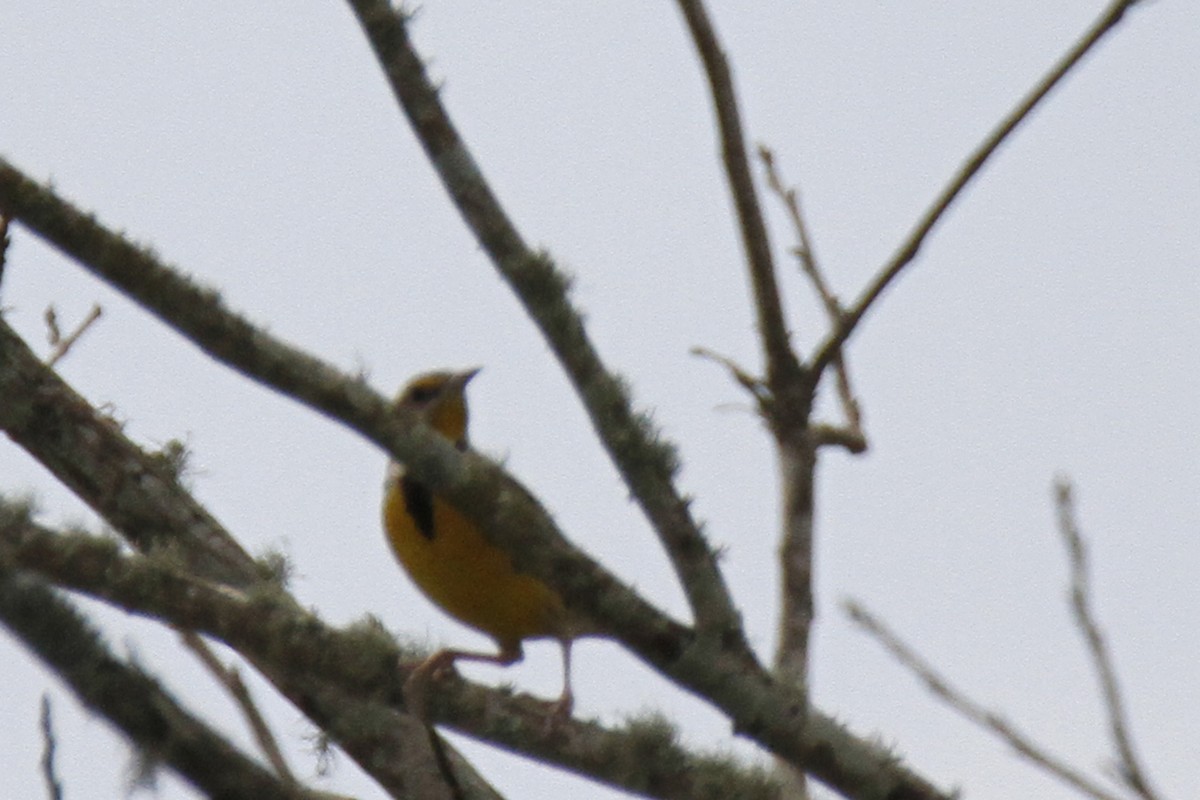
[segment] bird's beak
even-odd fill
[[[454,386],[461,391],[462,391],[470,380],[481,371],[482,367],[474,367],[455,374],[452,379]]]

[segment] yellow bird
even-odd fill
[[[509,666],[523,658],[522,640],[552,637],[562,643],[564,688],[552,711],[555,716],[569,716],[573,702],[570,675],[571,640],[585,632],[574,627],[560,595],[542,581],[515,570],[508,555],[487,542],[477,525],[404,471],[404,467],[393,461],[388,467],[383,508],[384,528],[394,554],[424,594],[449,615],[496,640],[497,654],[448,649],[441,650],[416,667],[406,686],[419,714],[427,681],[451,669],[456,660],[471,660]],[[465,451],[468,447],[465,387],[479,369],[458,372],[442,371],[427,373],[412,379],[396,398],[395,406],[416,412],[427,425]]]

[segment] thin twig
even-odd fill
[[[699,0],[677,0],[707,76],[721,139],[723,163],[736,211],[755,299],[759,331],[766,358],[768,383],[775,389],[779,379],[797,379],[802,372],[797,358],[790,345],[787,326],[779,293],[769,238],[754,185],[730,68],[703,3]]]
[[[783,204],[795,229],[798,245],[791,251],[796,255],[802,270],[808,278],[826,311],[833,331],[840,325],[844,313],[839,300],[829,286],[818,263],[796,189],[785,185],[776,164],[773,152],[763,144],[757,149],[765,170],[768,186]],[[863,453],[868,447],[862,424],[861,406],[853,391],[843,353],[840,347],[831,360],[835,371],[837,392],[846,422],[845,430],[835,432],[827,428],[818,439],[818,444],[838,444],[853,453]]]
[[[1060,478],[1055,481],[1054,491],[1059,531],[1067,550],[1070,564],[1070,600],[1074,619],[1086,643],[1101,689],[1109,721],[1110,732],[1118,759],[1118,772],[1121,782],[1145,800],[1157,800],[1157,795],[1136,755],[1129,729],[1129,724],[1111,655],[1092,608],[1090,577],[1088,569],[1087,545],[1077,526],[1072,486],[1068,479]]]
[[[1028,118],[1031,112],[1092,48],[1121,21],[1126,11],[1140,0],[1114,0],[1101,16],[984,140],[968,158],[946,187],[922,216],[898,250],[879,272],[852,306],[845,313],[840,323],[818,347],[809,363],[810,368],[819,375],[854,331],[866,312],[888,286],[916,256],[926,237],[986,162],[1017,127]]]
[[[1020,754],[1047,772],[1096,800],[1124,800],[1093,781],[1059,757],[1052,755],[996,712],[977,703],[956,688],[882,622],[855,600],[847,600],[842,605],[850,619],[884,647],[903,666],[910,670],[937,697],[966,718],[1003,741]]]
[[[89,313],[71,333],[64,337],[61,334],[57,321],[57,316],[53,306],[48,307],[44,316],[48,329],[48,340],[53,349],[51,353],[46,360],[47,365],[53,367],[66,355],[87,329],[102,316],[102,307],[95,303]]]
[[[818,264],[806,221],[801,211],[797,189],[785,185],[777,167],[773,151],[761,143],[758,147],[758,155],[763,164],[768,186],[783,203],[795,230],[798,244],[792,251],[797,257],[802,269],[811,281],[831,320],[835,321],[839,319],[842,313],[840,302],[828,285]]]
[[[241,710],[257,742],[280,779],[289,785],[300,785],[288,765],[274,735],[241,677],[236,667],[227,665],[220,660],[209,645],[194,631],[180,629],[179,634],[182,641],[230,694]]]
[[[0,210],[0,284],[2,284],[6,263],[8,248],[11,242],[8,232],[10,217],[9,213],[5,210]]]
[[[52,305],[47,307],[43,317],[47,327],[47,337],[48,343],[52,346],[56,346],[61,340],[61,332],[58,323],[56,309]]]
[[[168,765],[208,796],[219,797],[245,797],[291,799],[310,798],[303,788],[284,785],[220,734],[177,703],[158,681],[131,663],[115,656],[76,606],[40,580],[20,571],[0,568],[0,622],[24,643],[47,667],[56,672],[86,707],[108,718],[142,751]]]
[[[689,351],[693,355],[711,361],[724,367],[738,384],[753,396],[759,408],[760,413],[764,411],[763,406],[768,400],[769,393],[763,381],[750,373],[731,359],[705,347],[695,346]]]
[[[43,752],[41,760],[42,771],[50,800],[62,800],[64,795],[62,784],[57,774],[55,763],[56,740],[53,728],[51,701],[48,694],[43,694],[41,700],[40,726],[43,742]]]
[[[812,439],[819,446],[833,446],[840,447],[852,454],[860,454],[868,450],[868,444],[864,434],[850,426],[838,426],[822,424],[814,424],[812,428]]]

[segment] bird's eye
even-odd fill
[[[432,386],[420,385],[411,388],[409,392],[409,400],[414,403],[423,405],[434,399],[437,393],[437,388]]]

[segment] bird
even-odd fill
[[[586,632],[568,612],[560,594],[543,581],[515,569],[508,554],[488,542],[478,525],[392,460],[388,466],[383,499],[383,527],[395,557],[424,595],[448,615],[495,640],[497,653],[442,648],[415,667],[404,687],[408,702],[420,716],[424,716],[424,697],[429,681],[451,672],[456,661],[473,661],[509,666],[522,660],[524,640],[554,638],[562,646],[563,690],[551,708],[551,720],[570,717],[574,701],[570,675],[572,641]],[[424,423],[464,452],[468,450],[468,411],[464,389],[481,369],[474,368],[460,371],[442,370],[425,373],[412,378],[397,395],[393,407],[415,413]]]

